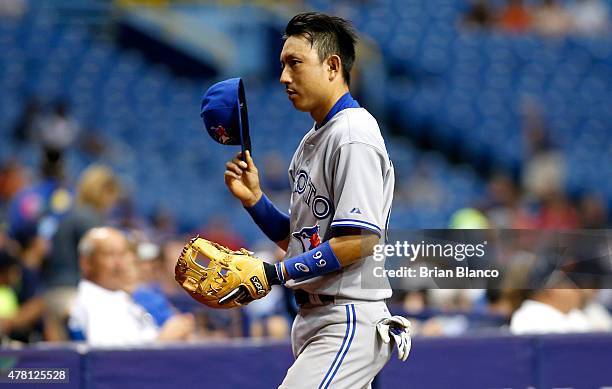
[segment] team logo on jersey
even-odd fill
[[[212,126],[211,128],[214,132],[215,135],[220,142],[224,144],[228,143],[231,139],[227,134],[227,130],[221,125],[217,126]]]
[[[356,208],[354,208],[349,212],[351,213],[358,214],[362,214],[361,210],[360,209],[355,207]]]
[[[305,227],[298,231],[292,233],[292,236],[297,239],[302,245],[304,253],[305,252],[313,249],[320,245],[321,242],[319,234],[319,224],[311,227]]]
[[[301,169],[295,178],[294,189],[294,193],[296,193],[300,196],[302,201],[311,209],[313,216],[320,220],[329,217],[333,212],[333,205],[329,198],[317,193],[317,189],[308,173]]]

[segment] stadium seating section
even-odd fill
[[[547,40],[532,36],[510,36],[497,33],[460,32],[457,27],[463,5],[452,0],[363,2],[358,11],[345,6],[348,2],[314,1],[309,2],[314,9],[343,11],[363,33],[380,43],[388,73],[384,106],[400,130],[416,140],[425,132],[440,145],[441,152],[455,152],[476,163],[491,163],[501,168],[513,169],[524,159],[520,120],[520,101],[526,94],[543,103],[548,125],[557,145],[565,152],[569,170],[568,191],[599,189],[612,199],[612,181],[600,178],[612,176],[612,137],[608,136],[612,115],[612,37]],[[29,96],[39,96],[45,101],[66,97],[78,122],[106,139],[110,151],[104,157],[124,178],[139,210],[148,214],[157,206],[174,209],[184,229],[201,225],[207,218],[220,213],[235,220],[246,221],[249,216],[227,195],[222,178],[225,162],[238,150],[217,146],[204,134],[199,114],[200,95],[211,82],[177,77],[164,67],[150,63],[137,52],[123,50],[91,34],[84,25],[64,21],[48,8],[34,7],[19,21],[2,20],[0,24],[0,101],[0,158],[18,153],[23,162],[36,167],[38,155],[35,146],[17,148],[8,137]],[[427,207],[397,198],[391,222],[391,227],[445,227],[453,210],[472,204],[483,194],[485,183],[468,165],[452,165],[438,152],[422,152],[403,139],[388,135],[387,144],[396,168],[398,185],[406,185],[414,178],[424,174],[441,193],[435,207]],[[293,111],[278,83],[247,84],[255,157],[279,150],[286,163],[311,122],[309,116]],[[87,154],[71,150],[68,160],[69,176],[74,177],[92,160]],[[235,223],[250,243],[261,236],[252,223]]]

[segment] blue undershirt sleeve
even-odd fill
[[[282,241],[289,236],[290,224],[289,216],[280,211],[267,197],[264,193],[261,198],[254,206],[245,208],[257,225],[266,236],[274,242]]]

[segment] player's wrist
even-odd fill
[[[308,279],[322,275],[339,270],[343,267],[328,241],[311,250],[285,260],[280,268],[284,273],[286,279]]]
[[[251,208],[255,206],[261,199],[263,196],[263,192],[260,190],[258,190],[253,192],[253,196],[249,197],[248,199],[244,200],[241,201],[244,207],[247,208]]]
[[[277,266],[265,262],[263,263],[265,275],[269,285],[271,286],[276,285],[283,285],[285,280],[281,279],[282,275],[283,274],[279,275]]]

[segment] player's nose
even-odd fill
[[[288,85],[291,83],[291,78],[287,69],[287,67],[286,67],[284,68],[283,68],[280,75],[280,79],[279,79],[281,84]]]

